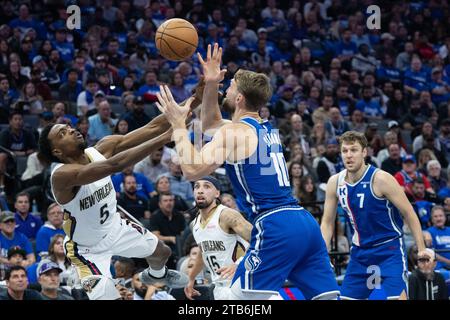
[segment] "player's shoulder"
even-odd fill
[[[330,177],[327,182],[327,186],[330,186],[331,185],[336,187],[337,185],[338,180],[341,173],[339,173],[341,172],[337,173],[331,176]]]
[[[391,183],[394,181],[396,181],[394,177],[389,173],[379,168],[375,170],[373,174],[374,176],[374,183]]]

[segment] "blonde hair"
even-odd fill
[[[263,106],[267,104],[270,99],[272,95],[272,88],[270,84],[270,79],[264,74],[240,69],[236,73],[234,77],[236,83],[237,89],[245,98],[246,103],[246,107],[251,111],[256,111]]]
[[[361,145],[363,149],[368,147],[368,142],[366,136],[362,133],[354,131],[347,131],[338,138],[339,143],[339,147],[341,148],[343,143],[352,143],[356,142],[360,144]]]

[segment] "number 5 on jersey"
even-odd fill
[[[107,204],[104,204],[100,209],[100,224],[104,224],[108,218],[110,213],[109,212],[107,209]]]

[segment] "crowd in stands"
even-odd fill
[[[0,287],[0,298],[36,298],[36,288],[43,299],[86,299],[82,291],[77,291],[75,271],[65,257],[62,245],[63,210],[54,202],[49,180],[51,165],[39,156],[37,145],[40,132],[48,123],[65,123],[77,128],[91,146],[104,137],[113,134],[125,134],[146,124],[160,113],[154,103],[161,83],[169,84],[175,100],[181,102],[190,96],[200,80],[201,68],[196,55],[183,62],[168,61],[158,54],[154,40],[156,29],[164,20],[177,17],[187,19],[197,28],[199,36],[198,52],[205,55],[207,45],[217,42],[223,49],[223,63],[227,70],[221,91],[225,91],[239,67],[265,73],[270,77],[274,93],[270,102],[260,110],[260,116],[278,128],[283,144],[294,196],[320,221],[325,185],[329,177],[343,169],[338,146],[338,136],[349,130],[363,131],[369,142],[367,162],[392,174],[403,187],[420,220],[430,248],[436,249],[437,271],[450,281],[450,111],[450,7],[446,0],[414,1],[378,1],[381,11],[381,29],[368,29],[366,25],[368,0],[289,0],[206,1],[198,0],[76,0],[81,9],[81,29],[68,30],[66,7],[76,1],[0,1],[0,229],[0,279],[8,288]],[[173,251],[168,267],[188,268],[195,246],[187,226],[192,219],[193,196],[191,183],[184,178],[175,152],[170,143],[134,166],[112,176],[119,205],[171,247]],[[146,262],[114,257],[111,268],[117,279],[117,287],[124,299],[174,299],[162,286],[144,286],[136,276]],[[341,214],[333,248],[341,252],[348,252],[351,236],[348,224]],[[214,173],[221,182],[223,203],[236,208],[231,187],[222,168]],[[414,256],[415,248],[410,231],[404,228],[411,272],[423,266]],[[199,284],[209,281],[206,273],[199,278]],[[334,259],[344,267],[348,259]]]

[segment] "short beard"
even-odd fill
[[[202,209],[208,208],[215,200],[213,200],[209,202],[205,202],[200,204],[196,202],[196,204],[197,208]]]
[[[222,109],[226,112],[233,114],[235,110],[235,107],[229,99],[225,98],[224,97],[222,105]]]

